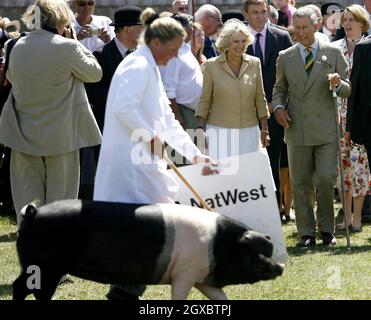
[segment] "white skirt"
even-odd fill
[[[216,160],[238,155],[259,151],[267,155],[267,149],[262,147],[260,136],[260,130],[258,125],[252,127],[242,128],[227,128],[206,124],[206,135],[208,138],[208,148],[210,157]]]
[[[261,152],[266,156],[270,168],[270,163],[267,149],[262,147],[260,129],[258,125],[251,127],[236,129],[238,128],[226,128],[207,124],[205,133],[208,138],[208,153],[211,158],[215,160],[220,160],[225,158],[253,152]],[[272,171],[270,169],[270,174],[273,188],[276,192]]]

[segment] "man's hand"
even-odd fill
[[[105,43],[107,43],[111,41],[111,37],[107,30],[104,28],[103,28],[99,36],[98,37]]]
[[[285,110],[282,108],[277,108],[275,112],[275,117],[278,123],[285,128],[289,128],[289,122],[291,122],[291,119],[289,115],[287,110]]]
[[[193,158],[192,163],[194,164],[199,163],[203,163],[208,164],[210,165],[205,165],[202,170],[202,175],[208,175],[219,174],[220,172],[221,171],[217,168],[216,167],[218,166],[217,162],[212,159],[208,156],[204,155],[200,156],[197,156]]]
[[[339,74],[338,73],[334,73],[332,74],[328,74],[328,76],[329,84],[330,88],[335,89],[339,86],[341,82],[341,78]]]
[[[89,32],[88,28],[82,28],[78,34],[77,33],[77,38],[79,41],[84,39],[87,38],[92,37],[91,33]]]

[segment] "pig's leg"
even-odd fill
[[[27,287],[27,280],[29,275],[28,275],[24,272],[22,272],[20,276],[13,282],[13,300],[17,301],[24,300],[27,296],[27,295],[31,294],[31,289],[30,291]]]
[[[194,283],[192,280],[191,282],[189,278],[185,278],[181,277],[183,278],[177,278],[173,280],[172,281],[171,286],[172,296],[172,300],[186,300],[191,289],[194,285]]]
[[[45,301],[46,300],[51,300],[51,299],[55,292],[61,278],[63,274],[59,273],[52,273],[43,271],[41,278],[41,289],[35,289],[33,292],[36,299],[39,300]]]
[[[197,289],[207,297],[212,300],[228,300],[228,299],[226,295],[222,289],[214,287],[209,285],[197,283],[195,286]]]

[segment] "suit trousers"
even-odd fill
[[[280,125],[279,125],[272,113],[268,121],[268,125],[270,133],[270,144],[267,148],[268,153],[270,162],[271,169],[273,176],[276,189],[276,197],[279,210],[281,209],[280,196],[280,175],[279,177],[280,165],[281,152],[284,142],[283,143],[284,132],[284,128]]]
[[[300,237],[305,235],[315,237],[316,229],[316,223],[314,215],[315,189],[317,192],[317,219],[319,231],[324,232],[334,233],[334,227],[335,223],[333,202],[334,196],[334,188],[336,177],[337,155],[337,147],[335,142],[322,145],[314,146],[293,146],[288,143],[288,151],[289,169],[295,209],[297,227]]]
[[[64,199],[77,199],[78,193],[80,175],[79,156],[79,150],[64,154],[53,156],[35,156],[12,150],[11,154],[10,173],[12,195],[18,221],[19,223],[20,212],[23,206],[33,201],[38,200],[41,205]]]
[[[185,129],[194,129],[194,131],[197,127],[196,119],[195,115],[195,111],[191,109],[184,105],[177,103],[177,105],[182,116],[185,122]]]

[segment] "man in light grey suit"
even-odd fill
[[[334,219],[333,196],[336,173],[337,158],[336,154],[337,142],[334,100],[330,89],[335,90],[340,97],[348,97],[350,93],[350,85],[347,75],[347,64],[340,50],[315,38],[315,33],[318,27],[316,14],[312,9],[303,7],[298,9],[293,17],[293,23],[299,43],[288,49],[280,52],[277,63],[276,81],[273,92],[273,105],[276,119],[285,129],[285,137],[288,147],[288,155],[298,231],[301,238],[298,246],[308,246],[315,245],[316,224],[313,211],[314,203],[314,190],[317,189],[317,214],[318,226],[324,245],[337,244],[334,235]]]
[[[11,51],[8,62],[9,66],[6,76],[12,86],[12,90],[2,112],[0,119],[0,142],[11,149],[10,172],[12,195],[18,219],[22,207],[28,203],[37,199],[41,205],[58,200],[77,198],[79,183],[79,148],[101,144],[101,134],[87,99],[84,82],[98,82],[102,76],[101,67],[91,52],[78,42],[72,29],[68,27],[71,23],[71,14],[67,2],[56,0],[35,2],[42,13],[40,20],[41,28],[32,30],[28,35],[19,39]],[[29,7],[23,17],[23,21],[30,27],[35,17],[33,7]]]

